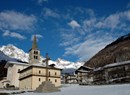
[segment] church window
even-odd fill
[[[34,59],[38,59],[38,56],[34,56]]]
[[[39,80],[40,81],[41,81],[40,77]]]
[[[55,74],[56,75],[57,75],[56,71]]]
[[[34,51],[34,54],[38,54],[38,51]]]
[[[57,82],[57,79],[55,79],[55,82]]]
[[[41,71],[39,69],[39,74],[41,74]]]
[[[50,73],[49,71],[49,75],[50,77]]]

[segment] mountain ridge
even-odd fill
[[[89,60],[83,65],[91,67],[95,68],[100,67],[101,67],[105,65],[113,63],[118,62],[129,60],[130,60],[130,34],[125,35],[120,37],[119,38],[108,45],[103,49],[100,51]]]
[[[20,60],[24,62],[28,62],[28,60],[29,54],[24,52],[23,50],[18,48],[15,46],[11,44],[7,44],[9,45],[4,45],[0,47],[0,51],[1,51],[6,55],[13,59],[14,58]],[[56,67],[64,69],[65,68],[73,68],[77,69],[78,68],[84,64],[83,62],[72,62],[59,58],[55,61],[51,60],[50,59],[49,64],[55,64]],[[41,56],[40,60],[41,58],[40,63],[42,63],[42,60],[46,59],[45,58]]]

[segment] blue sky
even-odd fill
[[[37,34],[39,48],[41,51],[41,55],[45,57],[45,53],[48,53],[52,60],[56,60],[58,58],[63,58],[63,59],[76,62],[77,61],[86,61],[103,48],[108,44],[115,40],[119,37],[126,34],[130,33],[130,0],[0,0],[0,38],[1,36],[0,46],[10,44],[12,44],[22,49],[26,52],[31,48],[32,42],[32,38],[34,34]]]

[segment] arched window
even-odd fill
[[[34,56],[34,59],[38,59],[38,56]]]
[[[38,54],[38,51],[34,51],[34,54]]]

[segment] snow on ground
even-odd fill
[[[104,85],[100,86],[102,85],[98,86],[83,86],[68,84],[70,85],[63,85],[62,89],[61,87],[61,92],[47,93],[36,93],[30,92],[19,94],[17,95],[130,95],[130,84],[114,85]]]

